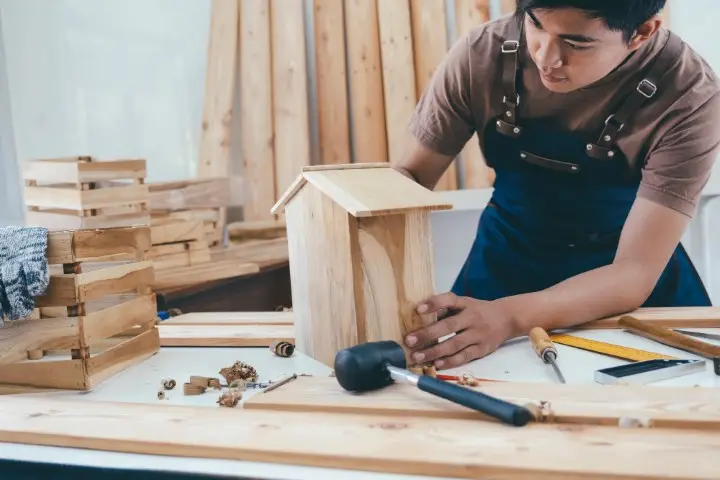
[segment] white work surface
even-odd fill
[[[209,392],[200,396],[183,396],[182,384],[191,375],[218,376],[218,370],[240,359],[255,366],[262,380],[274,380],[291,373],[327,376],[331,369],[299,353],[288,359],[276,357],[266,348],[163,348],[159,353],[142,363],[128,369],[103,383],[90,392],[35,393],[31,396],[75,397],[82,400],[158,404],[174,404],[221,408],[215,403],[219,395]],[[0,458],[29,461],[41,459],[45,462],[97,467],[147,469],[217,475],[229,475],[263,479],[312,480],[397,480],[431,478],[425,477],[396,475],[277,464],[131,454],[97,451],[0,443]],[[441,373],[460,373],[470,371],[477,377],[511,381],[551,383],[558,382],[551,367],[542,363],[524,337],[508,343],[489,356],[462,367]],[[569,384],[593,384],[594,370],[628,363],[622,360],[559,345],[558,364]],[[619,330],[573,332],[574,335],[685,358],[702,358]],[[711,362],[707,361],[705,372],[651,384],[659,388],[666,386],[681,386],[720,387],[720,378],[714,375]],[[172,377],[179,383],[168,395],[167,400],[158,400],[156,395],[162,378]],[[720,329],[695,329],[701,331],[720,333]],[[249,398],[254,392],[249,390],[244,397]]]

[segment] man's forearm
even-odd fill
[[[538,292],[509,297],[497,301],[506,304],[511,311],[515,322],[514,336],[526,335],[533,327],[539,326],[547,330],[569,327],[597,319],[620,314],[636,309],[643,303],[652,290],[647,272],[640,264],[633,262],[619,262],[584,273],[566,280],[548,289]]]

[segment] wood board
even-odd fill
[[[522,405],[549,402],[551,414],[543,417],[542,422],[560,424],[617,425],[622,416],[648,420],[652,428],[686,428],[720,431],[720,388],[673,388],[645,386],[553,385],[530,383],[484,382],[475,389],[489,395]],[[379,391],[357,394],[344,391],[335,378],[325,377],[300,377],[294,381],[268,393],[253,396],[244,401],[244,409],[307,412],[329,412],[408,417],[471,419],[487,418],[482,414],[425,393],[411,386],[394,384]]]
[[[571,328],[577,330],[600,329],[619,329],[618,320],[623,316],[628,315],[652,325],[668,328],[720,328],[720,307],[655,307],[651,308],[641,308],[625,314],[613,316],[579,325]]]
[[[174,346],[195,347],[268,347],[276,341],[286,341],[294,343],[294,327],[290,325],[217,325],[208,326],[204,325],[168,325],[162,324],[157,326],[160,333],[161,346],[168,347]]]
[[[5,396],[0,398],[0,441],[5,442],[143,454],[252,461],[379,472],[465,478],[541,479],[552,480],[573,478],[602,479],[715,479],[720,468],[720,436],[715,432],[661,429],[622,429],[600,426],[578,426],[535,424],[520,428],[488,422],[449,419],[354,415],[331,413],[305,413],[258,411],[235,409],[103,402],[62,399]],[[209,425],[232,425],[232,428],[208,428]],[[77,428],[79,419],[83,419],[83,428]],[[415,446],[422,439],[422,449]]]
[[[287,312],[266,312],[193,312],[172,317],[162,322],[162,325],[202,325],[206,326],[215,325],[293,325],[293,314],[291,311]]]

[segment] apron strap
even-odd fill
[[[657,94],[659,84],[665,73],[669,71],[672,63],[676,61],[682,47],[682,43],[679,37],[670,32],[668,38],[663,46],[661,51],[656,57],[647,73],[633,89],[618,110],[605,120],[605,125],[596,144],[588,143],[586,147],[588,156],[597,159],[613,158],[616,152],[613,148],[619,134],[634,113],[641,108],[643,104],[652,98]]]
[[[503,60],[502,80],[503,84],[503,97],[502,101],[503,109],[503,115],[499,117],[496,123],[496,129],[502,134],[513,137],[519,137],[523,129],[517,124],[517,112],[520,101],[520,97],[517,87],[517,77],[519,70],[519,54],[518,54],[522,29],[517,19],[513,19],[509,24],[509,30],[507,38],[501,45],[501,53]]]

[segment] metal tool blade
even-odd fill
[[[565,379],[557,365],[552,357],[551,358],[550,356],[549,361],[558,377],[561,382],[562,383],[566,383]]]
[[[720,340],[720,334],[716,334],[696,332],[683,330],[679,329],[673,329],[675,332],[686,335],[691,336],[702,338],[712,339],[716,340]]]

